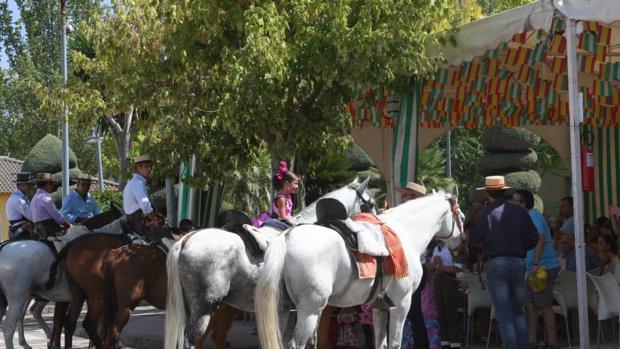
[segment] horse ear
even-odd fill
[[[452,188],[452,196],[456,203],[458,200],[458,193],[459,195],[458,189],[458,185],[455,183]]]
[[[363,188],[365,190],[368,186],[370,179],[370,175],[368,175],[366,179],[362,182],[361,183],[361,188]]]
[[[432,194],[437,194],[437,192],[434,188],[432,190]]]

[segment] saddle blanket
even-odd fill
[[[408,276],[408,265],[401,241],[392,229],[377,218],[374,214],[366,213],[359,213],[352,219],[356,222],[362,222],[371,224],[380,227],[384,240],[384,244],[389,252],[389,256],[379,257],[383,259],[384,275],[393,275],[396,280]],[[377,261],[375,256],[364,253],[358,252],[354,252],[354,256],[358,267],[358,273],[360,279],[376,277],[377,271]]]
[[[386,244],[384,235],[380,225],[375,224],[365,221],[355,221],[348,218],[345,222],[350,229],[357,234],[358,242],[358,252],[372,256],[389,256],[389,252]]]

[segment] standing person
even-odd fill
[[[526,261],[527,273],[528,277],[538,271],[539,267],[544,267],[548,275],[546,284],[544,290],[535,293],[530,284],[527,283],[525,302],[527,312],[528,332],[528,339],[530,348],[535,348],[537,343],[538,315],[540,311],[543,315],[547,337],[546,348],[552,349],[559,348],[557,339],[555,314],[552,307],[554,282],[560,270],[560,265],[557,253],[553,247],[551,233],[547,224],[544,216],[534,208],[534,196],[530,191],[524,190],[517,190],[513,195],[513,202],[523,206],[528,212],[537,230],[540,237],[536,247],[527,252]]]
[[[429,344],[425,322],[422,310],[422,301],[421,296],[427,280],[426,261],[426,251],[421,255],[422,271],[422,277],[420,283],[413,294],[410,308],[406,320],[410,322],[412,328],[414,347],[416,349],[429,349]],[[396,189],[401,192],[401,202],[405,202],[425,196],[427,191],[423,185],[413,182],[408,182],[405,187]]]
[[[290,221],[293,211],[293,204],[292,195],[297,191],[299,184],[299,179],[297,175],[291,171],[288,170],[287,165],[285,161],[280,161],[280,167],[274,175],[273,181],[274,187],[278,192],[274,198],[272,216],[277,219],[284,222],[289,225],[293,225]]]
[[[133,230],[143,235],[142,227],[144,223],[144,219],[146,215],[154,215],[156,214],[148,197],[148,191],[146,187],[148,179],[152,170],[152,159],[147,155],[142,155],[134,158],[134,168],[135,172],[132,178],[126,185],[123,191],[123,207],[128,223]]]
[[[470,243],[475,246],[482,245],[483,255],[488,259],[486,272],[491,299],[496,313],[504,348],[509,349],[528,349],[528,342],[525,317],[523,309],[523,303],[525,292],[525,275],[526,267],[524,259],[527,251],[535,247],[539,240],[539,236],[530,216],[524,208],[516,204],[505,201],[507,187],[503,176],[490,176],[485,178],[485,187],[477,189],[484,190],[489,203],[482,210],[471,232]]]
[[[61,229],[66,229],[70,227],[70,223],[63,217],[55,205],[50,193],[56,191],[61,183],[54,179],[50,173],[39,173],[36,178],[37,190],[31,202],[32,217],[34,224],[34,229],[35,235],[40,239],[47,239],[48,236],[56,236]]]
[[[30,205],[30,199],[33,195],[33,190],[34,188],[32,174],[28,172],[17,173],[15,182],[17,188],[10,196],[6,204],[6,215],[10,225],[9,228],[9,239],[26,239],[31,237],[33,227],[31,210]]]
[[[81,175],[77,178],[75,190],[69,192],[62,202],[61,214],[68,219],[70,223],[82,223],[95,216],[100,214],[101,210],[89,192],[92,181],[92,177],[85,175]]]
[[[458,284],[456,277],[456,273],[462,268],[462,264],[454,262],[451,252],[441,241],[433,250],[431,267],[435,274],[435,295],[437,307],[439,314],[440,334],[442,347],[457,348],[461,348],[460,333],[460,319],[457,312]]]

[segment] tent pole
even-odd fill
[[[580,348],[584,349],[589,346],[589,332],[587,298],[587,278],[585,266],[584,222],[583,211],[583,194],[581,186],[581,179],[580,126],[583,116],[578,114],[582,110],[578,104],[578,79],[577,62],[576,39],[576,21],[572,19],[567,19],[566,29],[568,81],[570,124],[571,167],[572,177],[572,190],[574,214],[574,224],[578,303]]]

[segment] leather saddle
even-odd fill
[[[318,201],[316,207],[317,221],[315,224],[329,228],[337,232],[343,239],[347,248],[351,251],[358,252],[358,235],[347,225],[346,221],[348,217],[347,211],[344,205],[338,200],[331,198],[326,198]]]
[[[263,255],[264,251],[260,246],[253,235],[244,228],[244,225],[252,225],[252,221],[248,214],[240,210],[233,209],[225,211],[221,214],[219,216],[216,222],[216,226],[222,229],[230,232],[239,235],[248,251],[253,255]]]

